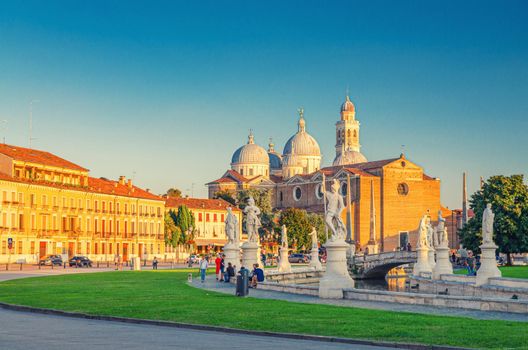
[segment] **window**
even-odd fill
[[[22,241],[18,241],[17,246],[18,250],[18,254],[23,254],[23,243]]]
[[[400,183],[399,185],[398,183],[397,190],[399,195],[406,196],[409,192],[409,188],[407,184],[405,183]]]
[[[35,254],[35,241],[31,241],[30,244],[30,254],[33,254],[31,255]]]
[[[221,222],[224,222],[225,221],[225,217],[224,214],[221,214]]]
[[[206,222],[209,222],[210,220],[210,214],[208,213],[206,213]]]
[[[283,194],[282,190],[279,194],[280,201],[282,202],[283,200]]]
[[[298,186],[296,186],[293,190],[293,197],[295,201],[299,201],[301,199],[302,195],[302,191],[300,187]]]
[[[202,213],[199,213],[198,216],[198,221],[201,222],[203,220],[202,215]]]
[[[250,168],[249,171],[249,175],[252,176],[254,172],[252,168]]]
[[[321,199],[323,198],[322,185],[323,184],[318,184],[315,189],[315,192],[316,198]]]
[[[347,196],[348,191],[348,187],[347,182],[343,182],[345,181],[341,182],[340,191],[340,192],[342,196]]]
[[[409,243],[409,233],[406,231],[402,231],[400,232],[399,233],[399,247],[402,248],[406,248],[408,243]]]
[[[217,215],[216,212],[213,216],[213,221],[215,222],[219,221],[217,219]]]

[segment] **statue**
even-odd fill
[[[434,248],[437,244],[437,242],[435,242],[435,236],[433,226],[432,227],[429,217],[427,220],[427,244],[429,248]]]
[[[227,207],[228,214],[227,215],[225,222],[225,230],[228,241],[227,245],[228,244],[234,244],[238,245],[239,239],[238,224],[238,220],[236,216],[232,213],[232,209],[231,207]]]
[[[317,232],[315,227],[312,227],[312,230],[310,234],[312,241],[312,249],[318,249],[318,241]]]
[[[417,248],[424,248],[428,247],[428,242],[427,238],[428,234],[428,229],[427,224],[429,219],[426,215],[422,217],[422,218],[419,225],[419,237],[418,241]]]
[[[482,226],[482,231],[483,243],[493,243],[493,226],[494,218],[495,214],[493,212],[491,208],[491,204],[489,202],[486,206],[486,208],[483,213]]]
[[[247,205],[244,209],[244,213],[246,214],[246,229],[248,236],[248,242],[258,243],[258,229],[262,226],[258,216],[259,216],[261,212],[259,208],[255,206],[254,198],[250,196],[247,201]]]
[[[334,241],[344,239],[346,232],[346,228],[341,217],[341,214],[344,208],[345,208],[343,198],[338,191],[340,187],[339,181],[334,178],[331,187],[331,192],[326,192],[324,181],[323,184],[323,191],[325,194],[326,204],[327,202],[325,217],[325,222],[328,227],[332,232],[332,236],[330,237],[330,241]]]
[[[445,221],[446,221],[442,216],[442,212],[440,209],[438,212],[438,231],[442,232],[445,226]]]
[[[282,225],[281,230],[281,248],[284,249],[288,250],[289,246],[288,247],[287,229],[285,225]]]
[[[446,221],[442,216],[442,212],[440,209],[438,212],[438,224],[436,228],[435,236],[436,240],[436,246],[441,246],[446,245],[447,247],[447,231],[445,227],[445,221]]]

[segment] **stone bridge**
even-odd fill
[[[365,255],[367,256],[358,255],[348,259],[348,269],[352,277],[356,279],[379,279],[384,278],[388,271],[395,267],[406,264],[415,263],[417,259],[417,255],[415,251],[393,251],[391,252],[385,252],[377,254]]]

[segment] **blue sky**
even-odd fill
[[[48,150],[91,169],[92,175],[116,178],[120,175],[133,176],[136,183],[160,193],[173,186],[189,192],[194,183],[195,196],[206,196],[205,183],[218,177],[228,168],[232,152],[247,140],[248,129],[253,128],[257,143],[266,146],[271,136],[280,152],[287,138],[296,131],[297,107],[304,106],[307,129],[321,144],[324,165],[329,165],[334,157],[334,129],[347,86],[361,124],[362,151],[371,161],[398,156],[404,143],[407,157],[425,168],[428,174],[442,179],[442,202],[449,207],[460,207],[462,171],[468,171],[470,192],[477,189],[479,176],[528,172],[528,3],[524,1],[439,1],[435,3],[422,1],[223,1],[114,1],[1,1],[0,6],[0,121],[0,133],[7,143],[28,146],[28,101],[38,99],[34,107],[34,148]]]

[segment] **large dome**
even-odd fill
[[[311,135],[306,132],[298,132],[289,139],[286,143],[283,152],[284,155],[292,154],[292,150],[294,150],[296,156],[321,156],[320,148],[317,142]]]
[[[267,151],[262,147],[254,143],[253,137],[250,133],[248,143],[237,149],[234,153],[231,160],[231,164],[239,164],[243,163],[252,164],[264,164],[268,165],[270,160]]]
[[[361,153],[357,151],[349,150],[347,150],[337,156],[336,157],[333,162],[333,166],[346,165],[351,164],[362,163],[367,162],[367,158]]]

